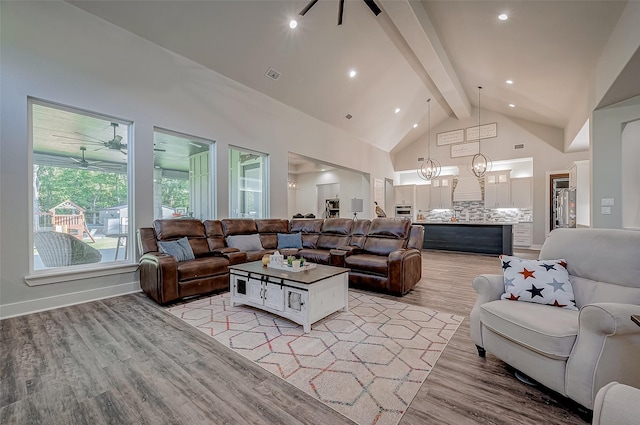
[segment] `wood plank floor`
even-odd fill
[[[353,424],[349,420],[171,315],[140,293],[0,321],[0,424],[320,424]],[[497,257],[435,252],[423,252],[423,280],[402,301],[462,315],[467,317],[450,342],[399,424],[586,424],[569,401],[549,392],[519,383],[506,365],[490,354],[484,359],[479,358],[469,336],[468,316],[476,298],[470,281],[476,274],[501,272]]]

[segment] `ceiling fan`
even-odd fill
[[[364,2],[370,9],[375,16],[377,16],[381,13],[381,9],[377,5],[374,0],[363,0]],[[344,5],[344,0],[339,0],[338,9],[338,21],[337,25],[342,25]],[[303,16],[316,4],[318,0],[311,0],[303,9],[298,15]]]
[[[109,125],[113,128],[113,138],[110,140],[103,140],[83,133],[77,132],[73,132],[81,135],[86,138],[95,139],[95,141],[82,139],[71,137],[53,135],[56,137],[64,138],[74,140],[78,140],[82,142],[102,146],[94,150],[99,150],[105,148],[112,150],[117,150],[126,155],[127,145],[126,143],[122,143],[122,136],[116,134],[116,130],[120,124],[113,122]]]
[[[104,170],[104,169],[95,165],[96,164],[102,163],[104,161],[88,161],[85,159],[85,155],[86,147],[83,146],[79,148],[82,153],[82,157],[80,160],[76,158],[72,157],[68,158],[75,162],[78,168],[87,169],[91,169]]]
[[[239,159],[241,164],[251,161],[255,159],[259,158],[259,155],[254,154],[250,153],[246,153],[248,154],[240,154]]]

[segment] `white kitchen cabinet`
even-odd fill
[[[484,202],[485,208],[511,208],[510,197],[510,176],[511,170],[504,170],[502,171],[487,173],[485,177],[485,198]]]
[[[520,247],[530,247],[532,244],[532,223],[519,223],[514,225],[513,226],[513,245]]]
[[[395,205],[408,205],[415,206],[415,191],[416,185],[399,185],[394,187]]]
[[[423,213],[430,209],[430,199],[431,189],[430,185],[416,185],[416,202],[415,209],[418,214]]]
[[[510,180],[511,208],[527,209],[533,209],[532,178],[514,178]]]
[[[443,177],[432,180],[429,203],[430,209],[452,209],[452,177]]]

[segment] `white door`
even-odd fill
[[[308,309],[307,305],[308,299],[308,292],[295,288],[285,287],[285,304],[284,308],[287,313],[292,316],[302,319],[305,315],[305,313]]]
[[[247,282],[247,299],[255,303],[260,304],[264,304],[263,299],[263,285],[261,280],[253,278],[249,278]]]
[[[265,306],[278,311],[284,311],[284,287],[280,284],[271,282],[267,282],[265,286],[264,301]]]
[[[235,298],[242,299],[248,299],[248,277],[231,274],[231,290]]]

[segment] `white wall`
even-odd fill
[[[623,227],[633,229],[640,230],[640,167],[637,166],[640,164],[640,119],[627,124],[624,128],[621,135],[622,153],[622,213]]]
[[[593,227],[608,228],[623,228],[622,213],[622,207],[625,202],[622,182],[624,169],[629,168],[623,164],[637,168],[637,158],[632,159],[632,164],[626,163],[622,140],[622,134],[625,124],[640,119],[640,96],[636,97],[609,107],[594,111],[592,121],[592,150],[593,154],[592,167],[592,219]],[[601,204],[603,198],[614,198],[614,204],[611,208],[611,214],[602,215]],[[637,193],[639,187],[636,180],[635,187],[632,182],[629,187]]]
[[[304,214],[311,213],[315,214],[318,218],[324,217],[324,210],[318,210],[317,203],[317,185],[339,183],[340,189],[338,195],[340,202],[340,217],[347,218],[353,218],[353,213],[349,211],[349,200],[353,198],[358,198],[363,199],[363,212],[358,214],[358,218],[370,218],[374,216],[373,210],[372,193],[370,189],[372,183],[367,175],[346,170],[336,169],[331,171],[312,173],[306,173],[297,175],[298,188],[295,195],[296,202],[294,212]]]
[[[225,77],[170,52],[62,1],[0,2],[1,81],[0,180],[0,317],[128,291],[135,287],[138,276],[130,272],[35,287],[27,286],[24,281],[32,248],[28,241],[30,193],[30,150],[28,144],[27,95],[134,121],[134,145],[130,153],[134,159],[135,173],[132,183],[135,189],[134,211],[129,223],[136,228],[150,225],[153,219],[153,130],[155,126],[216,141],[217,159],[216,189],[218,218],[226,218],[228,210],[228,146],[233,145],[270,154],[271,217],[288,217],[287,197],[288,151],[294,151],[307,156],[383,178],[393,176],[392,164],[387,153]]]
[[[579,99],[576,100],[573,114],[565,130],[565,147],[569,150],[572,142],[592,112],[617,82],[618,78],[640,46],[640,2],[636,1],[628,1],[615,28],[611,34],[594,70],[584,70],[592,74],[592,83],[590,87],[579,94]],[[632,92],[627,87],[621,86],[616,91],[625,93],[630,97],[640,94],[636,91]],[[634,76],[633,72],[628,75]]]
[[[497,122],[497,137],[481,140],[481,152],[496,161],[523,158],[533,158],[533,199],[534,203],[533,216],[533,245],[541,245],[544,241],[546,234],[545,218],[548,214],[547,207],[547,188],[546,175],[547,171],[567,170],[572,161],[589,159],[589,151],[563,153],[564,139],[563,130],[523,120],[517,120],[492,111],[482,109],[481,114],[482,124]],[[427,154],[426,138],[417,141],[395,154],[394,165],[397,172],[403,170],[415,170],[418,158]],[[436,146],[436,137],[431,137],[430,155],[439,161],[443,167],[454,166],[464,169],[468,167],[471,157],[450,158],[450,146]],[[478,126],[478,112],[475,108],[471,118],[464,120],[448,119],[432,130],[433,135],[441,132]],[[524,149],[514,150],[515,144],[525,144]]]

